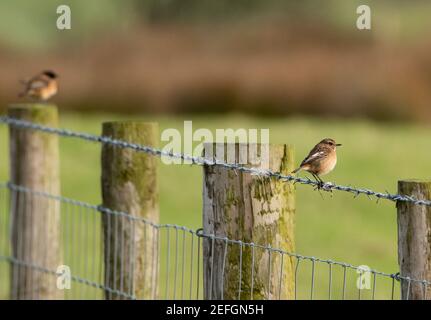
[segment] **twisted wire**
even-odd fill
[[[405,202],[415,204],[413,205],[431,206],[431,200],[418,199],[413,196],[378,192],[365,188],[358,188],[350,186],[339,185],[329,182],[327,182],[321,185],[316,181],[306,178],[302,178],[291,175],[286,175],[279,172],[274,172],[270,170],[247,167],[237,164],[226,163],[217,159],[210,159],[203,157],[192,156],[187,154],[170,152],[149,146],[129,142],[108,137],[79,132],[63,129],[44,126],[39,124],[22,120],[16,119],[6,116],[0,116],[0,122],[14,127],[35,130],[65,137],[72,137],[94,142],[116,146],[122,148],[126,148],[160,157],[162,156],[189,161],[194,165],[207,166],[218,166],[227,169],[251,174],[257,176],[268,178],[272,178],[283,181],[297,183],[319,187],[321,190],[330,192],[334,190],[352,193],[356,197],[360,195],[365,195],[370,199],[373,197],[378,200],[383,199],[395,202]]]

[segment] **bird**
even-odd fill
[[[301,163],[299,167],[292,172],[294,174],[302,170],[306,171],[312,174],[318,183],[318,187],[322,187],[325,182],[319,177],[327,174],[332,171],[335,167],[337,162],[337,157],[336,150],[338,146],[342,146],[342,144],[336,143],[334,139],[329,138],[325,138],[315,145],[304,160]]]
[[[58,75],[53,71],[49,70],[45,70],[31,78],[26,80],[21,80],[21,83],[25,86],[24,91],[19,94],[19,97],[30,97],[40,101],[47,101],[58,92]]]

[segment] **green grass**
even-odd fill
[[[131,117],[105,114],[89,115],[62,113],[61,127],[100,135],[102,121],[125,119],[158,121],[161,129],[174,128],[182,129],[184,120],[193,120],[193,128],[270,128],[270,143],[287,143],[295,146],[296,163],[300,162],[312,146],[323,137],[330,137],[343,144],[338,153],[339,161],[336,170],[324,179],[339,184],[370,188],[379,191],[397,192],[397,180],[411,178],[430,179],[429,165],[431,157],[431,128],[412,124],[390,123],[378,123],[362,120],[297,118],[261,119],[241,115],[215,116],[183,116],[173,117],[149,116]],[[395,203],[383,200],[378,203],[363,196],[354,199],[351,194],[336,192],[323,194],[323,198],[309,186],[297,185],[296,240],[296,251],[301,254],[348,262],[355,265],[367,265],[375,269],[391,273],[397,271],[397,228]],[[160,198],[161,222],[183,225],[195,229],[201,226],[201,213],[202,207],[201,190],[202,168],[188,165],[167,165],[160,164]],[[63,195],[95,204],[100,204],[100,145],[69,138],[61,138],[61,182]],[[0,181],[8,180],[7,132],[4,126],[0,126]],[[316,298],[323,298],[327,295],[328,269],[327,265],[318,265],[316,271]],[[303,268],[300,273],[299,297],[307,297],[311,279],[309,269]],[[381,283],[379,279],[377,297],[387,298],[390,291],[390,280]],[[353,288],[357,274],[348,274],[348,282]],[[342,276],[341,270],[334,270],[334,280],[339,282]],[[0,282],[6,281],[4,273],[0,272]],[[334,297],[341,296],[334,288]],[[353,290],[348,297],[357,297]],[[4,292],[0,292],[0,298],[6,297]],[[161,271],[162,278],[167,275]],[[339,284],[333,285],[339,289]]]

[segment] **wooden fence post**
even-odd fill
[[[416,205],[406,202],[398,201],[397,206],[398,234],[398,259],[401,276],[417,279],[431,281],[431,208],[426,206]],[[399,194],[410,195],[418,199],[431,199],[431,181],[404,180],[398,182],[398,190]],[[412,282],[401,280],[401,299],[408,299],[419,300],[426,299],[431,300],[431,285],[425,286],[422,283]]]
[[[12,230],[11,238],[13,257],[11,268],[11,299],[64,299],[64,291],[56,287],[57,279],[55,275],[38,270],[31,266],[43,268],[55,272],[62,263],[60,228],[60,206],[59,202],[42,197],[11,190],[11,208]],[[59,157],[58,136],[49,134],[10,126],[10,183],[59,196]],[[32,122],[52,127],[58,127],[58,114],[56,106],[43,104],[21,104],[9,106],[8,113],[9,117]]]
[[[227,238],[282,249],[290,252],[294,252],[294,228],[295,200],[293,184],[270,178],[265,178],[227,169],[217,166],[205,166],[203,186],[203,224],[204,234]],[[203,241],[204,299],[290,299],[294,297],[294,265],[291,257],[284,255],[282,261],[280,253],[233,243],[226,245],[225,240],[214,240],[206,237]],[[220,150],[224,150],[224,155],[235,150],[234,156],[230,155],[235,163],[246,162],[248,167],[264,168],[253,159],[252,151],[256,149],[259,157],[267,151],[269,164],[265,169],[285,173],[292,172],[294,164],[293,148],[285,145],[235,144],[206,144],[205,154],[208,155],[208,147],[212,148],[217,159],[227,161],[219,156]]]
[[[156,299],[158,294],[157,289],[157,259],[158,255],[157,230],[153,227],[142,222],[118,215],[105,214],[103,216],[104,240],[105,285],[109,288],[124,292],[141,299]],[[102,151],[102,191],[104,207],[117,211],[125,212],[134,216],[147,219],[155,223],[159,222],[158,185],[157,169],[158,163],[157,157],[130,149],[104,144]],[[110,122],[103,124],[103,135],[113,138],[139,144],[157,147],[159,139],[158,124],[154,123],[130,122]],[[122,296],[106,292],[106,299],[122,299]]]

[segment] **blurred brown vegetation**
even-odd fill
[[[346,33],[321,24],[308,21],[297,23],[272,20],[268,23],[260,21],[251,28],[249,24],[202,25],[198,27],[180,23],[143,25],[124,32],[95,35],[91,40],[64,46],[50,51],[33,51],[29,54],[8,48],[0,48],[1,77],[0,82],[0,105],[4,107],[7,103],[18,101],[17,94],[20,89],[18,80],[46,68],[51,68],[61,73],[60,94],[53,100],[65,108],[90,111],[101,110],[111,112],[164,112],[168,113],[195,112],[203,113],[233,111],[270,115],[312,114],[346,116],[366,116],[378,119],[431,119],[431,38],[411,42],[387,41],[376,32],[360,31]]]

